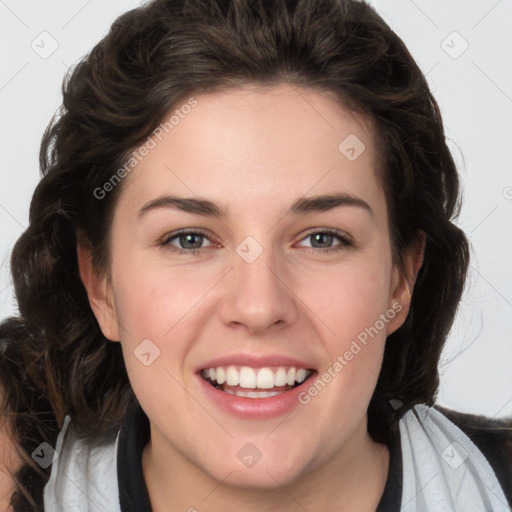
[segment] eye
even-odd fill
[[[325,253],[333,251],[341,250],[352,245],[352,242],[349,237],[333,230],[327,229],[322,230],[314,230],[309,232],[306,237],[301,240],[312,239],[313,244],[318,244],[322,247],[311,247],[312,252],[318,252]],[[331,245],[334,240],[340,241],[339,245],[332,247]]]
[[[179,251],[180,254],[184,253],[195,254],[198,252],[202,252],[205,248],[201,246],[204,239],[210,240],[205,231],[198,229],[193,230],[181,230],[164,238],[159,244],[160,246],[173,251]],[[183,247],[177,247],[171,244],[175,239]]]
[[[202,246],[203,240],[211,240],[205,231],[200,229],[181,230],[166,237],[159,242],[160,246],[172,251],[177,251],[181,254],[196,254],[205,250],[207,248]],[[310,250],[314,252],[326,253],[343,249],[353,245],[349,237],[331,229],[318,230],[318,229],[309,232],[302,240],[311,239],[313,244],[319,244],[321,247],[310,246]],[[338,240],[339,244],[332,248],[332,242]],[[173,244],[175,241],[182,247],[177,247]],[[213,242],[212,246],[217,245]]]

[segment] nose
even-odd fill
[[[287,281],[291,281],[285,270],[285,264],[278,265],[271,249],[264,249],[258,257],[253,261],[241,252],[233,255],[233,268],[227,277],[228,281],[220,310],[220,314],[224,324],[244,328],[252,335],[265,334],[270,328],[282,328],[293,323],[298,316],[297,297],[294,293],[293,288]]]

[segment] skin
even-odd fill
[[[198,105],[130,172],[112,219],[111,268],[105,274],[92,267],[89,249],[78,246],[80,273],[104,336],[115,342],[120,341],[132,387],[151,423],[151,442],[145,447],[141,464],[154,510],[244,511],[286,511],[307,510],[374,511],[382,495],[388,473],[389,450],[372,440],[367,431],[367,409],[380,371],[386,337],[401,326],[407,316],[414,281],[422,263],[423,247],[419,246],[404,254],[406,276],[393,265],[384,192],[375,172],[379,164],[370,121],[342,107],[330,94],[283,84],[269,88],[254,87],[197,95]],[[214,357],[235,352],[288,354],[305,360],[322,375],[361,333],[397,302],[402,308],[310,403],[298,406],[287,416],[263,420],[242,420],[218,409],[206,397],[193,374],[196,368]],[[149,201],[165,194],[206,198],[228,207],[230,215],[221,220],[165,208],[152,210],[137,221],[138,210]],[[345,191],[369,203],[373,216],[362,208],[346,206],[323,212],[284,216],[296,198]],[[192,256],[187,240],[172,239],[177,252],[157,244],[183,228],[203,228],[209,235],[191,240],[204,249]],[[355,161],[349,161],[337,148],[349,134],[355,134],[367,147]],[[133,354],[143,339],[149,339],[161,350],[160,356],[146,367]],[[235,250],[250,235],[264,248],[262,254],[249,265]],[[239,462],[237,453],[247,441],[256,445],[263,457],[250,469]],[[353,245],[345,246],[337,239],[318,241],[307,233],[310,228],[333,229],[352,239]]]

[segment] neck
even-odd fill
[[[387,446],[373,441],[367,431],[366,414],[362,421],[342,447],[323,465],[298,477],[290,483],[284,485],[276,481],[273,488],[253,489],[229,484],[229,470],[221,482],[208,474],[168,443],[157,443],[163,440],[151,424],[151,440],[143,451],[142,462],[143,472],[150,497],[153,512],[164,512],[168,510],[176,510],[210,512],[226,512],[242,510],[247,512],[274,511],[286,512],[300,509],[312,512],[335,509],[341,512],[375,512],[384,490],[388,475],[390,454]]]

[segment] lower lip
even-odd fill
[[[292,389],[271,397],[261,398],[251,398],[232,395],[217,389],[206,381],[198,373],[196,375],[209,399],[221,409],[233,415],[243,419],[267,419],[276,417],[290,412],[301,403],[299,402],[298,395],[309,386],[316,373],[314,370],[312,373],[304,382]]]

